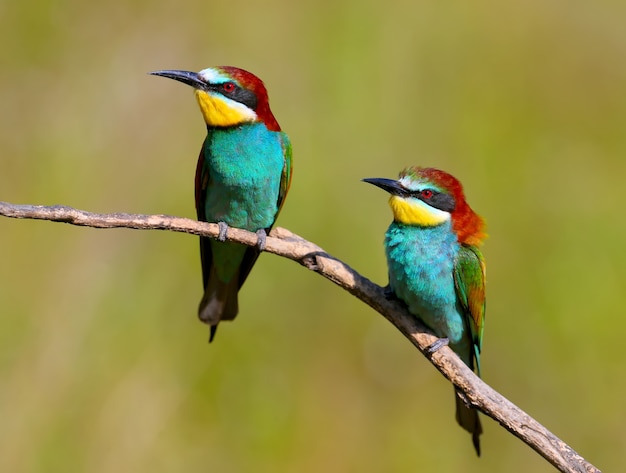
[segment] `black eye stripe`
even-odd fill
[[[208,89],[243,104],[244,105],[253,110],[256,110],[258,103],[256,95],[252,91],[245,89],[234,83],[233,82],[234,88],[231,92],[224,91],[223,84],[209,84]]]
[[[454,209],[456,204],[454,198],[450,195],[445,193],[439,192],[433,189],[429,189],[432,193],[431,197],[427,198],[422,195],[423,190],[417,191],[408,191],[406,195],[420,200],[426,203],[430,206],[437,209],[448,212],[452,212]]]

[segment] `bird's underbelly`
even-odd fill
[[[209,184],[205,204],[205,215],[208,222],[224,222],[231,227],[240,228],[253,231],[270,228],[276,219],[279,183],[268,179],[261,182],[254,179],[248,179],[240,182],[229,183],[219,182],[213,182]],[[247,249],[245,246],[230,242],[211,241],[213,256],[213,262],[219,278],[223,281],[229,281],[237,275]]]
[[[214,222],[222,221],[233,227],[241,228],[252,231],[271,227],[276,217],[279,188],[279,182],[273,182],[269,179],[260,185],[253,185],[246,183],[239,185],[224,185],[215,184],[209,187],[205,205],[205,213],[207,221]]]

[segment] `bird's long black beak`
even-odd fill
[[[407,195],[407,189],[402,186],[399,181],[391,179],[381,178],[365,178],[361,181],[372,184],[388,192],[393,195],[403,196]]]
[[[161,70],[157,71],[149,72],[150,75],[154,75],[169,78],[174,80],[179,81],[192,87],[196,89],[205,89],[207,84],[200,77],[198,73],[194,72],[178,70]]]

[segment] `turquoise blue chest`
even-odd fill
[[[433,227],[418,227],[392,223],[386,234],[385,243],[388,262],[390,285],[397,297],[406,303],[411,313],[417,316],[440,337],[448,337],[453,344],[462,338],[464,330],[464,322],[457,300],[454,281],[454,266],[459,247],[456,237],[451,228],[450,221]]]
[[[211,222],[223,221],[231,226],[254,231],[272,226],[277,213],[281,179],[285,162],[283,147],[283,133],[270,131],[261,122],[232,128],[210,129],[204,144],[204,158],[203,177],[207,182],[205,205],[206,219]]]

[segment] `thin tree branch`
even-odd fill
[[[444,347],[431,355],[426,350],[436,339],[400,302],[387,300],[381,287],[362,276],[340,260],[330,255],[318,246],[283,228],[275,228],[267,239],[265,251],[290,259],[323,276],[360,299],[385,317],[429,359],[433,365],[465,395],[469,404],[495,420],[541,455],[561,472],[591,473],[600,471],[534,419],[490,387],[473,373],[450,348]],[[97,228],[125,228],[149,230],[167,230],[216,238],[219,232],[218,225],[184,218],[161,215],[123,214],[97,214],[62,206],[48,206],[16,205],[0,201],[0,215],[13,218],[47,220]],[[227,240],[251,246],[257,243],[257,234],[231,227],[227,236]]]

